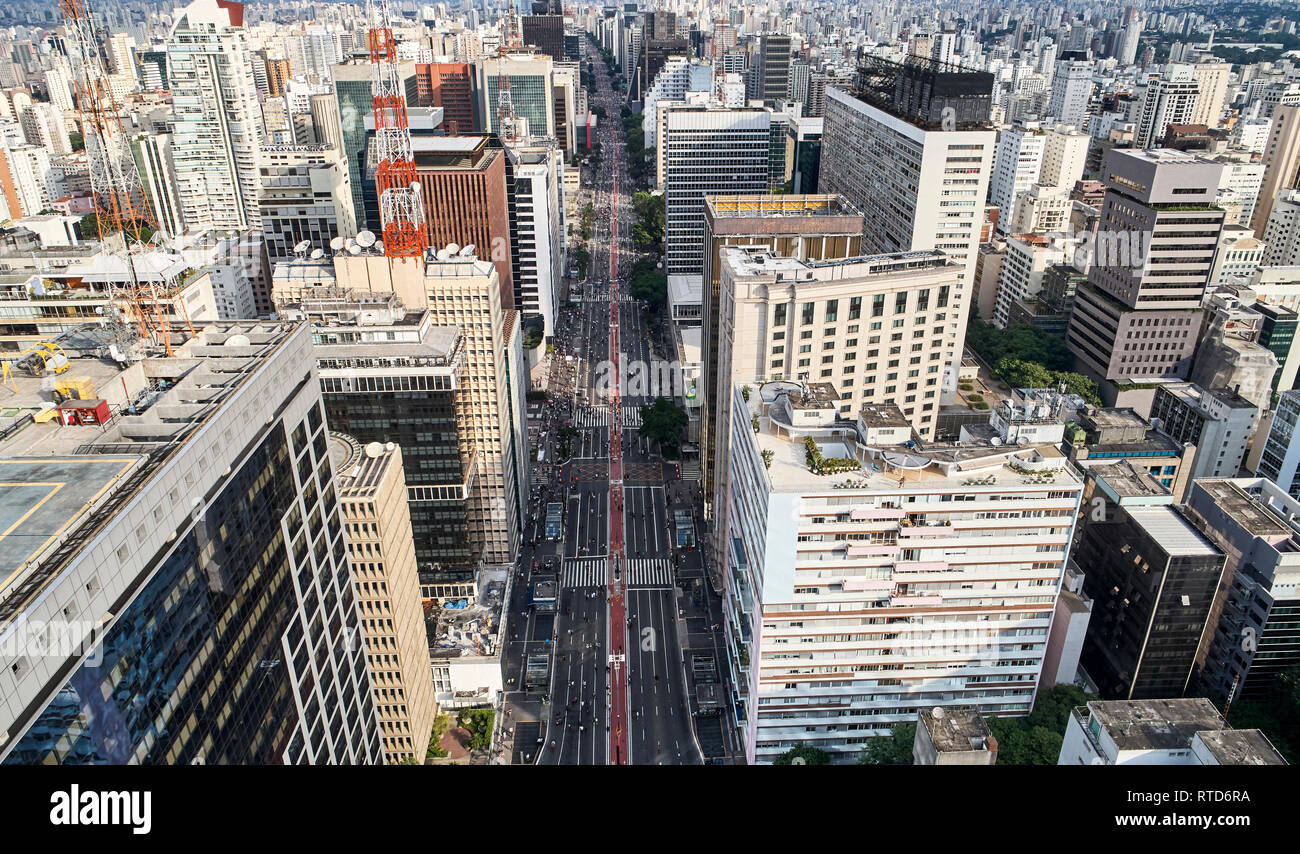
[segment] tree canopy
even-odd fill
[[[858,759],[858,765],[882,765],[893,766],[913,764],[913,748],[915,737],[916,723],[895,725],[889,736],[870,739]]]
[[[1098,406],[1102,403],[1097,383],[1084,375],[1067,371],[1051,370],[1038,363],[1007,356],[999,360],[993,367],[1000,378],[1014,388],[1058,388],[1063,384],[1067,393],[1077,394],[1090,404]]]
[[[1232,705],[1229,712],[1229,723],[1236,729],[1260,729],[1292,766],[1300,761],[1300,665],[1295,665],[1276,674],[1270,682],[1261,692],[1248,698],[1239,698]]]
[[[791,749],[773,760],[773,765],[830,765],[830,755],[825,751],[816,748],[805,746],[799,746]]]
[[[666,208],[665,195],[639,191],[634,194],[632,202],[638,221],[633,228],[633,237],[639,248],[646,249],[656,248],[661,250],[666,226]]]
[[[667,276],[656,269],[654,260],[648,257],[640,260],[634,265],[629,282],[629,291],[632,298],[646,301],[652,315],[667,305]]]
[[[666,449],[676,450],[679,446],[688,422],[686,410],[666,398],[660,397],[641,408],[642,422],[640,430],[641,434],[658,442]]]
[[[1064,733],[1073,708],[1084,704],[1092,697],[1076,685],[1062,684],[1040,691],[1029,715],[1021,718],[1004,718],[994,715],[986,719],[990,730],[998,742],[997,765],[1054,765],[1058,762]]]
[[[994,366],[1005,357],[1036,363],[1051,371],[1070,371],[1073,367],[1073,358],[1062,338],[1050,335],[1031,325],[1017,325],[1004,330],[986,322],[972,318],[967,329],[967,343],[989,366]]]

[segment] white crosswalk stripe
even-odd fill
[[[630,587],[670,587],[673,583],[673,573],[670,559],[660,558],[641,559],[633,558],[627,561],[628,575],[627,582]]]
[[[698,461],[684,461],[680,464],[681,478],[684,480],[700,480],[702,475],[700,464]]]
[[[606,558],[576,558],[564,560],[562,567],[561,587],[569,588],[603,586],[607,584]]]
[[[609,407],[597,407],[583,406],[576,412],[575,421],[575,427],[588,427],[609,426],[611,421]]]
[[[638,427],[642,425],[641,407],[636,404],[622,404],[622,426],[629,427]]]

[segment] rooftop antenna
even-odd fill
[[[387,0],[367,0],[367,16],[373,25],[368,34],[370,57],[376,73],[372,100],[377,158],[376,181],[385,254],[390,258],[418,258],[423,256],[427,244],[420,190],[413,158],[405,93],[398,67],[397,46],[392,27],[392,18]]]

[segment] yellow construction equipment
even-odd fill
[[[27,349],[5,366],[22,370],[30,376],[39,378],[51,374],[58,375],[68,370],[70,361],[60,346],[51,342],[40,342]]]
[[[94,384],[90,377],[84,376],[66,376],[55,383],[52,396],[57,404],[66,400],[90,400],[95,398]]]

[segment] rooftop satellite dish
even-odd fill
[[[385,450],[392,452],[396,447],[395,443],[390,441],[385,444]]]
[[[459,250],[459,255],[462,257],[469,257],[474,255],[475,245],[473,244],[469,244]]]
[[[356,241],[361,247],[366,248],[373,246],[376,242],[376,236],[371,230],[363,230],[356,235]]]
[[[384,448],[382,444],[378,442],[371,442],[365,446],[364,451],[367,457],[372,458],[377,458],[382,453]]]
[[[991,445],[995,446],[999,446],[1003,440],[999,437],[995,436],[990,439]]]
[[[937,720],[943,719],[945,714],[942,707],[935,707],[932,711],[932,717]]]
[[[310,246],[310,241],[304,240],[296,244],[293,251],[295,255],[300,255],[306,252],[306,251]]]
[[[347,248],[347,252],[351,255],[358,255],[362,252],[362,247],[354,242],[349,244]]]
[[[247,335],[239,334],[232,335],[224,341],[223,346],[232,348],[237,347],[246,347],[251,345],[251,340]]]
[[[345,244],[345,240],[342,236],[337,236],[332,238],[329,244],[331,250],[336,252],[342,249]]]
[[[448,249],[444,248],[436,251],[435,256],[436,260],[446,260],[449,256]]]
[[[315,260],[323,258],[325,254],[323,250],[318,248],[313,250],[310,254],[310,258]]]
[[[457,254],[461,250],[459,244],[453,242],[446,245],[446,250],[449,256]]]
[[[382,253],[384,250],[384,242],[381,240],[377,240],[374,247],[376,252]]]

